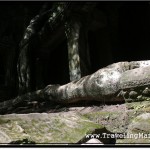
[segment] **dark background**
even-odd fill
[[[146,60],[150,59],[150,2],[98,2],[94,15],[97,21],[88,32],[88,40],[90,51],[90,56],[92,67],[89,73],[92,73],[103,67],[115,62],[124,61],[142,60]],[[16,95],[17,93],[18,82],[17,77],[17,72],[16,68],[19,54],[19,44],[22,38],[26,28],[29,24],[31,19],[38,14],[42,6],[45,2],[23,2],[0,2],[0,90],[2,94],[4,92],[9,93],[7,92],[14,93],[11,95]],[[32,44],[33,48],[33,53],[38,60],[39,56],[43,63],[44,72],[43,75],[44,81],[44,85],[51,84],[64,84],[69,82],[69,73],[67,55],[67,43],[65,39],[60,43],[58,45],[56,40],[56,46],[50,52],[49,48],[42,51],[38,52],[38,45],[36,41]],[[51,6],[54,2],[47,2]],[[75,6],[77,8],[77,2]]]

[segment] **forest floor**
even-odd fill
[[[40,104],[35,103],[34,106],[16,108],[18,109],[14,110],[15,111],[10,113],[14,113],[19,116],[21,114],[29,115],[33,113],[39,114],[39,117],[42,113],[54,116],[52,115],[64,115],[62,114],[73,116],[76,114],[82,118],[83,117],[90,121],[106,128],[107,132],[108,132],[120,135],[132,135],[132,138],[131,136],[125,137],[126,136],[120,137],[120,136],[116,138],[116,144],[133,144],[142,143],[146,144],[150,143],[150,105],[149,101],[138,101],[140,102],[135,102],[116,104],[101,104],[98,102],[80,102],[77,104],[62,105],[58,105],[47,102]],[[141,137],[137,137],[138,135],[139,134],[143,135],[144,133],[145,137],[139,136]],[[146,137],[147,134],[147,139]],[[104,142],[105,144],[105,139]]]

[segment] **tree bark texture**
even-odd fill
[[[10,100],[0,103],[0,109],[1,111],[6,110],[4,111],[10,110],[23,105],[27,105],[33,102],[34,101],[47,101],[56,103],[61,104],[65,104],[74,103],[83,100],[95,100],[100,102],[114,102],[119,101],[123,102],[126,98],[123,93],[123,89],[125,92],[129,92],[128,96],[130,97],[128,98],[138,99],[138,96],[142,94],[149,88],[150,82],[149,74],[150,74],[149,70],[150,68],[150,62],[148,59],[147,61],[143,61],[123,62],[115,63],[104,68],[100,69],[96,72],[90,75],[84,77],[80,79],[61,86],[59,85],[49,85],[47,86],[43,89],[30,93],[25,94],[14,99]],[[144,87],[143,91],[139,90],[139,87]],[[137,93],[136,95],[133,93]],[[127,77],[130,76],[130,78]],[[134,97],[136,96],[137,98]]]
[[[89,53],[88,42],[87,35],[86,26],[84,26],[79,16],[77,14],[76,16],[72,16],[72,18],[70,18],[71,21],[66,22],[66,33],[68,48],[68,53],[69,67],[70,81],[72,81],[80,79],[81,77],[86,75],[89,74],[90,70],[90,58]]]

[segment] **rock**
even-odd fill
[[[57,108],[56,111],[51,111],[51,113],[38,113],[20,114],[16,114],[0,115],[0,143],[30,144],[43,143],[65,143],[90,144],[92,141],[96,144],[114,144],[127,143],[131,144],[136,143],[150,143],[149,139],[136,138],[138,133],[149,133],[150,129],[150,105],[149,101],[138,102],[134,102],[122,104],[112,105],[99,106],[85,107],[73,107],[67,108],[67,112],[60,111],[59,112]],[[86,135],[102,135],[102,133],[113,134],[122,134],[126,133],[135,135],[135,137],[129,138],[125,137],[124,139],[120,138],[112,139],[112,137],[108,139],[106,138],[97,138],[96,136],[88,138]],[[102,143],[95,143],[100,141]]]
[[[94,138],[89,140],[85,143],[80,145],[92,145],[90,144],[94,145],[92,144],[101,145],[105,145],[99,140]]]
[[[130,98],[136,98],[138,94],[136,91],[131,91],[129,94]]]
[[[149,96],[150,94],[150,90],[147,86],[142,93],[143,93],[143,95]]]
[[[139,132],[144,133],[148,133],[150,130],[150,113],[146,113],[142,114],[133,119],[133,120],[129,126],[128,129],[128,134],[129,132],[134,133],[132,132],[138,133],[136,132],[141,133]]]
[[[132,144],[145,143],[149,143],[150,141],[150,137],[149,139],[145,137],[146,138],[138,138],[138,134],[140,134],[141,137],[141,133],[147,133],[148,136],[148,134],[150,130],[150,105],[149,101],[144,101],[140,102],[134,102],[122,104],[112,105],[106,105],[98,109],[97,107],[87,108],[81,110],[80,113],[81,113],[86,117],[92,121],[96,123],[100,123],[101,125],[105,126],[106,129],[115,134],[119,135],[114,142],[116,145],[119,144]],[[108,143],[104,142],[100,139],[97,140],[99,140],[103,143],[106,144]],[[110,143],[112,141],[108,141],[110,145]],[[146,135],[142,135],[145,136],[147,136]],[[86,140],[85,144],[87,142]]]
[[[20,114],[16,114],[0,115],[0,143],[76,143],[81,139],[88,133],[92,133],[95,129],[103,129],[104,127],[91,121],[79,114],[74,112],[63,112],[59,113],[40,113]]]
[[[126,133],[125,139],[121,142],[118,143],[141,143],[145,144],[150,142],[150,131],[149,133],[150,129],[150,113],[144,113],[142,114],[141,114],[133,119],[131,123],[129,124],[128,129]]]
[[[88,140],[86,143],[103,143],[97,139],[93,138],[93,139]]]

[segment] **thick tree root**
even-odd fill
[[[0,103],[0,112],[4,112],[10,111],[17,108],[18,106],[21,107],[35,104],[36,106],[36,102],[48,101],[61,104],[75,103],[75,102],[83,100],[95,100],[103,102],[109,102],[124,101],[124,97],[120,94],[123,89],[122,88],[124,83],[122,83],[122,78],[128,75],[128,71],[130,76],[128,77],[134,80],[135,73],[135,69],[139,69],[136,71],[141,71],[143,69],[149,70],[150,65],[150,61],[149,60],[147,61],[123,62],[115,63],[99,70],[96,72],[90,75],[84,77],[80,79],[61,86],[59,85],[49,85],[47,86],[43,89],[30,93],[25,94],[14,99],[13,99]],[[135,83],[135,87],[138,86],[143,86],[145,83],[142,76],[140,83],[142,85],[139,85],[139,83]],[[149,71],[146,71],[145,77],[149,77],[148,75]],[[143,74],[140,75],[143,76]]]

